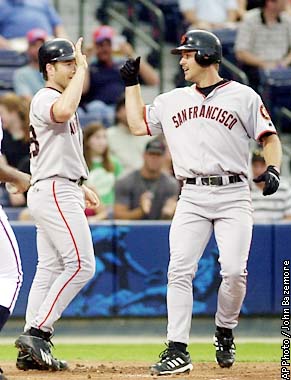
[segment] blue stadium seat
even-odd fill
[[[15,69],[15,67],[0,67],[0,89],[1,91],[6,90],[12,90],[13,92],[13,76]]]
[[[21,54],[16,51],[12,50],[6,50],[0,49],[0,92],[9,90],[13,90],[13,75],[15,70],[20,67],[24,66],[28,61],[26,54]]]
[[[20,67],[28,63],[28,59],[26,55],[27,54],[20,53],[16,51],[12,50],[8,50],[0,49],[0,66],[3,67]]]
[[[221,29],[216,29],[211,31],[220,39],[222,46],[223,53],[223,57],[227,59],[232,62],[236,62],[235,54],[234,51],[234,47],[237,33],[237,29],[231,28],[225,28]]]

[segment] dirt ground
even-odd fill
[[[18,379],[29,380],[63,380],[86,380],[90,379],[115,380],[139,379],[140,380],[157,379],[161,380],[165,379],[190,380],[242,380],[246,379],[251,380],[280,380],[280,366],[276,363],[236,363],[231,369],[221,369],[214,363],[194,363],[194,369],[189,374],[155,377],[157,376],[151,376],[148,369],[150,364],[139,363],[118,362],[101,364],[94,362],[74,362],[70,363],[70,370],[64,372],[20,371],[15,368],[15,363],[7,363],[2,363],[2,367],[8,380],[14,380]]]

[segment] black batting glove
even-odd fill
[[[120,75],[125,84],[126,87],[131,86],[135,86],[133,85],[139,84],[138,73],[139,73],[140,61],[141,57],[137,57],[134,61],[134,59],[128,59],[125,63],[121,68],[120,71]]]
[[[280,180],[279,172],[276,169],[273,165],[269,165],[264,173],[257,177],[252,180],[256,183],[263,182],[265,182],[265,185],[263,189],[263,196],[270,195],[276,192],[279,186]]]

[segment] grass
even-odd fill
[[[75,344],[71,345],[67,344],[58,344],[57,348],[52,352],[56,357],[68,360],[86,360],[107,361],[126,361],[153,362],[157,360],[159,354],[165,347],[158,344],[95,344]],[[244,362],[279,362],[282,351],[279,343],[240,343],[237,348],[237,361]],[[196,343],[189,346],[190,351],[193,362],[213,362],[214,358],[214,347],[208,343]],[[10,345],[0,345],[0,362],[15,360],[17,353],[16,348]]]

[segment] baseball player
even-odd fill
[[[22,282],[22,278],[23,276],[18,245],[15,236],[4,211],[0,204],[0,233],[1,251],[0,255],[1,259],[0,272],[0,332],[13,311],[19,292]],[[0,156],[0,181],[11,183],[15,187],[18,192],[24,192],[30,187],[30,175],[23,173],[4,163],[1,156]],[[1,143],[3,136],[2,125],[0,120],[0,155],[1,155]],[[4,380],[6,379],[0,367],[0,380]]]
[[[252,209],[250,192],[247,180],[248,168],[249,142],[251,138],[262,143],[267,169],[256,181],[265,181],[263,195],[273,194],[279,186],[279,169],[281,162],[281,145],[274,126],[265,108],[259,95],[250,88],[237,82],[224,79],[219,76],[218,70],[222,57],[221,43],[213,33],[200,30],[190,30],[182,37],[180,46],[172,50],[172,53],[182,55],[180,61],[186,80],[195,83],[189,87],[179,88],[158,96],[151,105],[144,105],[138,82],[139,60],[128,60],[121,69],[121,74],[126,86],[126,111],[131,132],[136,135],[148,135],[164,134],[170,150],[176,177],[184,183],[170,230],[170,259],[168,273],[167,305],[168,309],[168,328],[167,332],[168,346],[160,357],[160,361],[151,367],[152,374],[161,375],[184,372],[192,369],[191,357],[187,351],[193,306],[192,281],[197,270],[198,262],[214,230],[218,246],[222,280],[219,290],[217,310],[215,318],[216,326],[215,336],[216,360],[221,367],[231,367],[235,359],[235,348],[232,330],[238,325],[238,318],[246,290],[247,262],[252,234]]]
[[[67,39],[54,39],[46,42],[39,48],[39,66],[46,82],[46,87],[38,91],[32,100],[30,111],[30,146],[31,186],[28,193],[28,207],[35,221],[37,232],[38,265],[29,296],[26,314],[26,323],[23,334],[16,340],[15,345],[20,351],[16,365],[20,369],[33,368],[55,370],[67,369],[66,363],[53,357],[50,348],[50,337],[52,336],[54,323],[61,317],[63,311],[83,286],[94,276],[95,266],[93,247],[90,231],[84,211],[86,201],[89,207],[99,206],[97,195],[81,183],[87,178],[88,170],[83,156],[82,133],[76,112],[81,96],[87,65],[86,58],[81,51],[82,37],[75,46]]]

